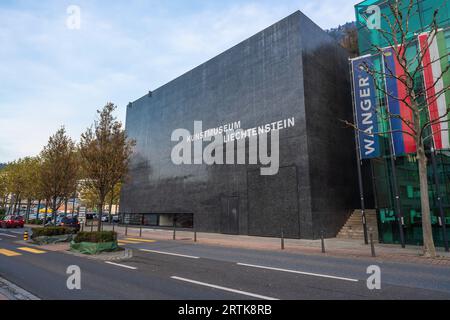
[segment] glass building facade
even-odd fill
[[[396,213],[393,169],[389,142],[390,136],[380,137],[382,153],[381,157],[371,160],[369,164],[371,168],[375,202],[378,214],[379,234],[380,243],[400,243],[400,233]],[[396,157],[394,161],[402,214],[404,221],[405,244],[422,245],[421,211],[418,167],[415,154]],[[437,198],[441,197],[445,218],[443,222],[446,226],[448,238],[450,238],[450,150],[438,151],[435,158],[436,170],[433,168],[431,156],[432,139],[425,140],[428,160],[428,172],[429,194],[434,238],[436,246],[443,246],[443,230],[440,219],[440,210]],[[450,3],[446,0],[415,0],[412,12],[409,22],[410,26],[409,39],[417,38],[418,34],[428,31],[435,10],[439,9],[437,20],[439,26],[445,34],[447,53],[450,49]],[[388,6],[389,1],[383,0],[368,0],[355,5],[360,55],[372,54],[374,46],[382,48],[390,45],[380,34],[378,30],[369,30],[366,26],[367,19],[371,17],[371,12],[367,13],[368,8],[373,5],[377,5],[381,10],[381,28],[387,31],[389,27],[385,17],[393,19]],[[378,121],[381,132],[389,131],[389,124],[384,115],[380,112]],[[407,56],[413,58],[416,50],[414,44],[407,48]],[[386,102],[384,94],[378,92],[378,104],[383,107]],[[403,1],[405,14],[409,1]],[[420,78],[415,81],[418,85],[424,81]],[[375,65],[381,65],[380,61],[375,61]],[[437,177],[438,183],[435,183]]]

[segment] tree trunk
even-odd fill
[[[21,203],[22,199],[20,197],[18,201],[17,215],[20,215],[21,211],[21,205],[22,201]],[[16,214],[15,212],[14,214]]]
[[[15,197],[14,202],[14,204],[12,214],[14,215],[16,211],[18,199],[19,198]]]
[[[112,219],[112,210],[113,200],[113,196],[112,194],[111,199],[109,205],[109,223],[111,223]]]
[[[10,196],[9,204],[8,208],[7,215],[10,215],[11,213],[11,209],[15,208],[14,207],[15,200],[15,196],[16,195],[12,194]]]
[[[98,205],[98,229],[96,230],[101,231],[102,219],[103,212],[103,208],[104,202],[102,202],[102,203]]]
[[[67,217],[68,203],[68,199],[65,199],[64,208],[64,216]]]
[[[36,217],[37,223],[39,220],[39,213],[41,202],[41,200],[38,200],[38,204],[37,208]]]
[[[25,220],[27,224],[29,221],[29,216],[31,209],[31,205],[32,199],[28,199],[27,206],[26,215],[26,219]]]
[[[417,158],[419,170],[420,188],[421,202],[422,220],[423,242],[424,246],[423,247],[424,256],[433,258],[436,257],[436,252],[433,238],[431,218],[430,209],[428,188],[427,165],[427,160],[422,141],[417,144]]]
[[[45,226],[47,218],[48,210],[48,206],[49,200],[46,200],[45,211],[44,215],[43,224]]]
[[[52,219],[55,226],[56,226],[57,210],[59,208],[55,207],[57,206],[57,197],[55,197],[53,198],[52,207]]]

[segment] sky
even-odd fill
[[[69,135],[75,140],[92,124],[96,116],[96,110],[100,109],[108,102],[114,102],[118,107],[116,115],[124,123],[126,105],[202,63],[298,10],[303,12],[322,28],[327,29],[355,20],[353,5],[361,1],[351,0],[125,0],[39,0],[0,0],[0,163],[14,160],[21,157],[37,155],[53,133],[64,125]],[[70,9],[74,4],[79,10],[79,26],[76,19],[76,12]]]

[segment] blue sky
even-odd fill
[[[88,0],[84,1],[44,0],[0,0],[0,162],[5,162],[29,155],[36,155],[46,143],[50,135],[63,125],[75,140],[92,122],[98,109],[110,100],[118,106],[117,117],[124,121],[126,104],[162,85],[297,10],[301,10],[322,28],[329,28],[354,20],[353,5],[360,1],[350,0],[191,0]],[[77,5],[81,10],[81,27],[78,31],[67,28],[66,23],[68,16],[67,9],[69,5]]]

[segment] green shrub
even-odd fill
[[[70,234],[74,234],[75,232],[76,231],[72,228],[62,227],[46,227],[42,228],[33,228],[32,231],[32,239],[42,236],[56,236]]]
[[[111,242],[115,242],[117,239],[117,233],[112,231],[102,231],[98,232],[79,232],[76,236],[74,240],[75,243],[87,242],[98,243]]]
[[[42,223],[42,221],[37,219],[31,219],[33,220],[29,220],[28,223],[28,224],[35,225],[41,225]]]

